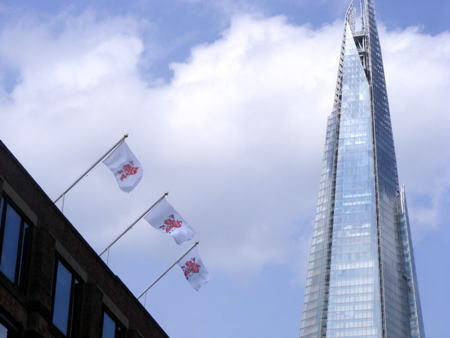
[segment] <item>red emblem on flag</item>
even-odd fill
[[[201,272],[200,271],[200,264],[197,264],[195,263],[196,259],[194,256],[193,258],[187,261],[182,267],[182,269],[186,278],[189,278],[192,274]]]
[[[122,166],[122,169],[117,172],[120,176],[120,180],[122,181],[128,177],[129,176],[137,174],[139,167],[134,167],[134,165],[133,161],[129,161],[128,163]]]
[[[160,226],[160,230],[161,229],[167,233],[171,233],[174,228],[180,228],[182,225],[182,221],[180,220],[176,220],[173,214],[171,215],[170,215],[168,219],[165,220],[163,225]]]

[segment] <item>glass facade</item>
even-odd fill
[[[349,25],[347,23],[345,35],[345,47],[343,68],[342,97],[335,185],[331,256],[330,269],[330,281],[328,297],[327,330],[327,337],[377,337],[381,331],[380,296],[379,289],[378,252],[375,192],[374,151],[370,104],[370,87]]]
[[[328,120],[326,142],[315,224],[308,268],[300,337],[424,337],[405,198],[399,187],[389,108],[380,45],[375,20],[375,11],[371,0],[353,1],[347,12],[340,61],[334,109]]]

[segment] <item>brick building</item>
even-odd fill
[[[107,266],[65,217],[0,140],[0,338],[37,337],[119,338],[169,337],[122,282]]]

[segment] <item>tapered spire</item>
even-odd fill
[[[352,0],[346,13],[344,30],[333,111],[328,119],[327,134],[317,211],[310,256],[300,337],[310,338],[353,337],[388,338],[406,337],[423,338],[424,336],[411,240],[404,193],[400,191],[390,115],[381,50],[375,18],[375,12],[372,0]]]
[[[362,0],[351,0],[348,7],[346,15],[346,21],[350,23],[353,32],[363,31],[365,27],[365,17],[367,17],[367,5],[366,1]]]

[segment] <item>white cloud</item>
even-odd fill
[[[391,103],[391,112],[394,129],[394,138],[396,142],[400,177],[402,183],[406,184],[412,219],[412,225],[420,236],[429,229],[437,228],[444,223],[440,216],[443,212],[445,207],[442,203],[450,188],[450,160],[447,147],[450,142],[450,116],[446,107],[447,96],[450,91],[450,32],[445,32],[434,37],[423,33],[417,28],[411,28],[403,31],[387,32],[382,33],[388,91]]]
[[[256,271],[266,264],[299,260],[297,243],[306,243],[304,235],[309,233],[319,180],[326,118],[332,107],[342,24],[337,23],[317,29],[289,24],[281,17],[269,18],[237,16],[223,36],[211,44],[194,47],[189,61],[172,65],[175,77],[164,86],[149,88],[138,69],[146,45],[139,35],[138,24],[129,18],[100,21],[76,17],[77,25],[68,25],[56,32],[47,25],[19,25],[3,31],[0,38],[0,57],[19,70],[21,80],[1,105],[2,122],[0,128],[3,140],[50,195],[54,197],[124,132],[130,132],[129,144],[145,166],[145,176],[141,185],[129,195],[120,192],[105,168],[98,168],[68,196],[66,214],[98,251],[149,204],[167,189],[171,192],[169,199],[196,228],[205,262],[214,269],[230,271]],[[449,93],[450,35],[428,36],[414,29],[382,33],[382,39],[401,177],[413,196],[410,210],[415,208],[414,195],[436,196],[442,187],[438,178],[449,173],[449,163],[445,156],[448,137],[449,116],[445,112],[445,93]],[[153,255],[166,255],[176,249],[173,242],[141,223],[116,250],[145,250]],[[414,221],[421,222],[420,212],[415,214]]]

